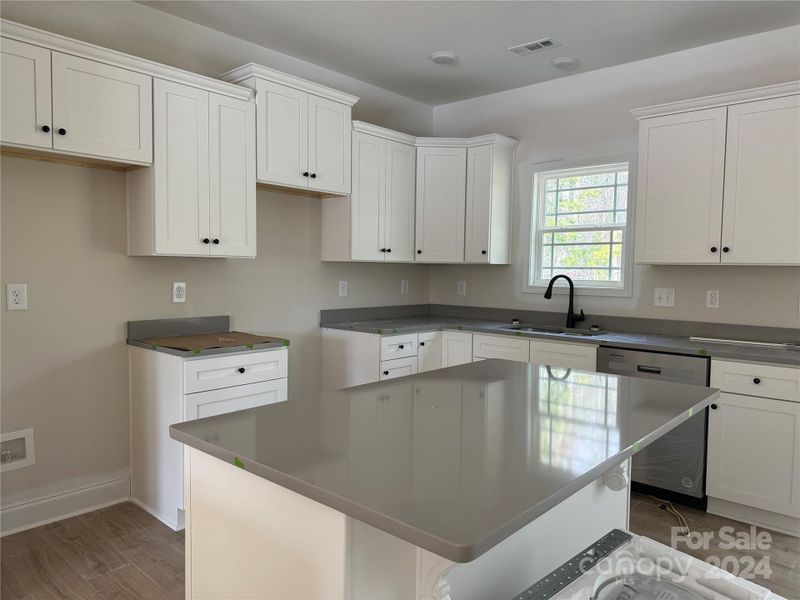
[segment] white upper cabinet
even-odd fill
[[[224,96],[182,84],[156,80],[154,87],[154,163],[152,167],[128,172],[128,209],[129,255],[221,256],[254,257],[256,252],[255,227],[255,147],[254,132],[255,106],[248,101]]]
[[[464,262],[464,248],[466,188],[466,156],[467,152],[465,147],[418,147],[417,152],[416,233],[416,261],[439,263]]]
[[[796,95],[740,104],[728,108],[727,144],[722,229],[722,263],[751,264],[800,264],[800,133],[800,96]]]
[[[359,98],[306,80],[251,63],[224,74],[222,79],[256,90],[257,118],[257,178],[260,183],[312,190],[320,193],[349,194],[351,190],[351,107]]]
[[[309,115],[308,136],[308,187],[316,190],[342,194],[351,192],[351,107],[340,103],[309,95],[308,106]]]
[[[726,108],[711,109],[645,119],[640,124],[639,158],[636,233],[636,262],[699,264],[719,262],[725,149]]]
[[[640,131],[636,236],[636,262],[659,264],[739,264],[800,265],[800,180],[797,176],[800,152],[800,83],[791,82],[756,89],[638,109],[631,112],[640,119]]]
[[[465,262],[474,263],[508,264],[510,260],[512,181],[515,140],[506,139],[506,143],[493,143],[468,148],[467,156],[466,210],[465,249]]]
[[[257,138],[257,180],[296,187],[307,187],[308,155],[308,94],[292,88],[261,79],[256,79],[255,84],[257,100],[257,119],[259,131]]]
[[[414,146],[399,140],[409,139],[413,142],[413,137],[356,122],[352,138],[352,191],[350,196],[324,198],[322,206],[322,260],[339,261],[413,262],[416,150]]]
[[[57,52],[52,52],[53,140],[54,149],[68,152],[142,163],[152,162],[152,80],[150,76],[113,66]]]
[[[0,43],[2,84],[0,88],[0,138],[4,144],[8,143],[18,145],[46,148],[52,148],[51,89],[51,52],[47,49],[3,37]]]

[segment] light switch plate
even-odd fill
[[[466,286],[467,282],[462,280],[457,282],[457,294],[461,296],[465,296],[466,294]]]
[[[338,296],[341,297],[347,297],[348,295],[348,282],[345,280],[340,280],[338,284]]]
[[[172,287],[172,303],[185,303],[187,295],[187,287],[185,282],[173,282]]]
[[[706,290],[706,308],[719,309],[720,294],[719,290]]]
[[[654,306],[665,307],[674,307],[675,292],[674,288],[655,288],[654,301]]]
[[[28,310],[27,293],[27,284],[16,283],[18,284],[7,284],[7,310]]]
[[[408,280],[401,280],[401,282],[400,291],[401,295],[406,295],[408,294],[409,284]]]

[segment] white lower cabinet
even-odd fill
[[[195,358],[186,358],[135,346],[129,346],[131,438],[131,499],[174,530],[184,526],[183,445],[169,437],[169,425],[181,422],[279,402],[287,399],[287,372],[288,350],[282,348]],[[223,427],[219,434],[242,440],[241,432],[229,431]]]
[[[707,464],[707,490],[710,512],[800,536],[800,398],[797,383],[800,379],[800,368],[712,360],[711,386],[721,389],[720,397],[709,409]]]
[[[418,334],[418,372],[424,372],[438,369],[443,367],[442,332],[436,331],[432,332],[424,332]]]
[[[395,359],[381,362],[379,369],[379,380],[385,380],[415,374],[417,371],[417,356]]]
[[[508,360],[523,362],[529,362],[529,343],[527,338],[518,338],[510,336],[494,336],[479,334],[474,334],[472,343],[473,349],[472,356],[473,360],[494,358]]]
[[[590,344],[571,343],[542,340],[536,340],[530,340],[530,362],[536,364],[564,368],[572,368],[589,371],[596,371],[597,347]]]
[[[473,334],[460,331],[444,331],[442,334],[442,367],[447,367],[454,366],[471,362],[473,358],[472,345],[473,347]]]

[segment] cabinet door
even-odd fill
[[[465,262],[488,263],[489,258],[492,202],[493,147],[491,144],[468,149],[467,158],[466,215]]]
[[[472,362],[472,340],[473,336],[471,333],[451,331],[444,331],[442,334],[442,367],[449,367]]]
[[[442,332],[424,332],[418,334],[418,372],[424,372],[438,369],[442,367]]]
[[[309,173],[308,186],[312,189],[347,195],[351,190],[351,137],[352,133],[351,110],[348,106],[309,94],[308,105],[309,120],[308,127],[308,169]]]
[[[586,344],[576,344],[538,340],[530,340],[530,362],[539,365],[566,368],[574,368],[589,371],[596,371],[597,365],[597,346]]]
[[[255,106],[249,102],[214,94],[209,94],[209,179],[211,256],[230,256],[255,257],[256,251]]]
[[[308,94],[292,88],[260,79],[256,79],[257,127],[257,175],[258,181],[301,187],[308,187],[308,178],[302,174],[308,172]]]
[[[508,336],[493,336],[478,334],[474,334],[472,343],[473,347],[473,359],[479,358],[484,359],[494,358],[508,360],[524,362],[529,362],[529,343],[527,339]]]
[[[386,261],[397,262],[412,262],[414,255],[414,221],[416,177],[416,150],[413,146],[391,141],[386,141],[386,176],[385,231]]]
[[[223,414],[283,401],[287,399],[287,379],[279,379],[266,382],[185,395],[185,420],[191,420]]]
[[[48,148],[52,147],[51,90],[51,52],[46,49],[2,37],[0,48],[2,59],[0,66],[0,140],[5,143]],[[43,131],[41,127],[48,127],[48,132]]]
[[[155,130],[153,183],[154,187],[155,247],[157,254],[191,255],[209,255],[211,244],[202,242],[209,239],[209,208],[208,93],[192,87],[156,79],[154,87],[154,120]]]
[[[53,145],[54,149],[128,162],[149,163],[153,161],[153,128],[152,77],[132,71],[60,53],[52,52]]]
[[[466,148],[437,148],[423,147],[417,149],[416,239],[416,252],[415,261],[420,262],[464,262],[465,195],[466,175]]]
[[[383,139],[356,131],[352,140],[353,179],[351,199],[351,259],[362,261],[383,261],[385,257],[384,222],[385,184],[385,155],[386,143]]]
[[[720,262],[720,253],[723,180],[725,153],[726,107],[641,120],[640,125],[636,242],[636,261],[642,263],[703,264]]]
[[[798,173],[800,162],[800,95],[791,96],[741,104],[729,107],[726,151],[722,241],[723,251],[722,262],[744,264],[800,264],[800,177]]]
[[[800,518],[800,403],[723,393],[716,403],[717,409],[709,411],[707,492],[709,496]]]

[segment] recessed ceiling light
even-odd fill
[[[454,52],[448,51],[439,51],[432,53],[429,57],[429,59],[436,64],[441,65],[448,65],[453,64],[457,61],[458,57]]]
[[[565,57],[557,57],[551,61],[551,65],[559,70],[570,71],[577,69],[580,65],[580,61],[574,57]]]

